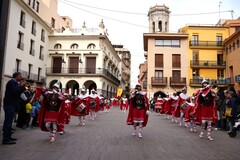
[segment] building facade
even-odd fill
[[[121,70],[120,66],[121,60],[119,56],[108,38],[103,21],[101,21],[98,28],[87,28],[84,21],[82,29],[75,29],[67,28],[61,32],[55,32],[49,35],[48,58],[46,74],[47,76],[47,85],[48,83],[50,88],[55,82],[60,81],[61,85],[62,92],[68,92],[73,95],[79,94],[79,91],[83,86],[90,91],[93,89],[97,91],[99,95],[102,95],[106,97],[110,97],[115,96],[117,89],[120,85],[121,74]]]
[[[177,92],[187,85],[186,77],[188,76],[187,67],[187,54],[188,34],[176,33],[169,33],[169,15],[170,13],[169,8],[164,5],[161,6],[157,5],[150,8],[148,13],[149,19],[150,33],[143,33],[145,57],[147,62],[140,66],[140,72],[139,76],[142,87],[147,89],[148,96],[149,98],[154,97],[160,95],[163,97],[170,95],[174,92]]]

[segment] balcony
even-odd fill
[[[63,75],[67,75],[71,76],[74,75],[78,75],[90,77],[96,77],[103,76],[111,80],[117,84],[118,85],[120,84],[120,80],[109,72],[107,69],[103,68],[61,68],[57,67],[59,68],[46,68],[46,75],[50,76]]]
[[[186,78],[178,77],[170,77],[170,86],[186,86]]]
[[[236,75],[235,78],[235,82],[238,82],[239,84],[240,80],[240,75]]]
[[[151,77],[151,82],[152,86],[166,86],[167,84],[167,77]]]
[[[218,86],[219,87],[227,87],[228,85],[227,79],[223,78],[219,79],[205,79],[210,83],[208,84],[213,84]],[[190,86],[193,87],[201,87],[202,85],[202,83],[203,79],[190,79]]]
[[[230,77],[226,78],[226,83],[229,85],[233,85],[234,83],[234,78],[233,77]]]
[[[216,61],[198,60],[199,61],[194,60],[191,60],[190,63],[191,68],[203,68],[207,69],[205,68],[214,69],[225,69],[226,67],[226,62],[224,61],[220,62]]]
[[[192,48],[223,48],[223,42],[221,41],[189,41],[189,47]]]

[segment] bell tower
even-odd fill
[[[169,16],[170,12],[168,7],[165,6],[165,4],[161,5],[157,5],[153,7],[150,7],[148,14],[149,20],[149,31],[150,33],[165,32],[169,32]]]

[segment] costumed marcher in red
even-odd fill
[[[185,102],[190,102],[190,97],[187,93],[187,89],[185,86],[182,90],[182,93],[179,94],[179,100],[176,112],[180,111],[180,121],[179,126],[183,126],[183,123],[184,123],[184,126],[187,127],[188,127],[187,123],[186,122],[185,124],[183,119],[185,116],[185,112],[187,107],[187,103]]]
[[[78,124],[80,126],[85,126],[85,118],[87,114],[88,116],[89,112],[90,99],[88,93],[88,91],[87,93],[84,86],[81,90],[81,94],[72,102],[72,110],[71,115],[76,116],[78,116],[79,121]]]
[[[155,111],[158,113],[160,113],[161,110],[163,105],[163,100],[161,96],[162,95],[159,95],[156,100],[155,105]]]
[[[171,113],[172,117],[172,121],[173,123],[177,123],[177,119],[180,115],[179,112],[176,112],[178,104],[179,97],[175,91],[172,96],[171,95],[168,101],[167,110],[166,108],[167,112],[166,113],[170,115]]]
[[[189,122],[190,124],[190,131],[192,132],[194,132],[192,131],[197,132],[196,128],[196,124],[194,115],[195,103],[195,98],[193,95],[191,98],[191,102],[186,102],[187,104],[187,108],[185,112],[185,122]]]
[[[97,115],[98,110],[99,112],[100,101],[96,91],[93,89],[92,88],[91,93],[89,96],[90,100],[89,107],[89,113],[92,120],[96,120],[95,119]]]
[[[121,107],[122,113],[123,111],[125,114],[128,109],[128,99],[125,97],[124,96],[121,100]]]
[[[129,110],[127,120],[127,125],[133,125],[134,129],[133,133],[133,137],[137,135],[137,126],[139,126],[138,135],[140,139],[142,136],[142,128],[146,126],[148,121],[149,109],[149,102],[147,97],[145,93],[141,91],[141,87],[140,85],[136,85],[135,89],[136,89],[134,93],[131,95],[130,102]]]
[[[164,98],[163,99],[162,110],[161,108],[160,114],[163,114],[165,119],[170,119],[169,114],[167,114],[167,108],[170,107],[166,105],[169,105],[168,99],[169,100],[168,96]]]
[[[66,93],[64,93],[65,99],[65,113],[64,111],[65,115],[64,113],[65,117],[65,124],[69,124],[70,123],[71,113],[71,108],[72,108],[71,104],[72,102],[70,100],[70,95]],[[64,132],[65,131],[61,131],[60,134],[63,134]]]
[[[64,127],[64,121],[65,103],[65,99],[63,95],[61,94],[60,89],[60,83],[59,81],[53,85],[53,89],[49,91],[43,91],[43,99],[39,113],[38,117],[39,127],[40,127],[42,131],[47,131],[51,133],[50,138],[50,142],[54,142],[56,138],[56,135],[57,131],[62,131]]]
[[[212,141],[213,139],[211,136],[212,125],[217,122],[217,118],[218,118],[217,114],[216,103],[216,94],[212,90],[212,86],[209,85],[208,81],[204,80],[202,82],[202,88],[199,89],[196,94],[196,106],[194,111],[194,115],[196,118],[196,122],[197,124],[201,124],[201,131],[199,137],[202,138],[204,137],[204,129],[207,130],[207,138]]]

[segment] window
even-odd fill
[[[179,54],[173,54],[172,57],[172,67],[175,68],[181,68],[181,55]]]
[[[175,77],[180,78],[181,76],[181,71],[179,70],[173,70],[172,73],[172,77],[177,78]]]
[[[44,47],[42,46],[40,46],[39,59],[44,60],[44,56],[43,53]]]
[[[158,31],[161,32],[162,32],[162,21],[159,21],[158,24]]]
[[[229,46],[229,53],[231,53],[231,48],[232,48],[230,44]]]
[[[19,32],[18,35],[18,41],[17,48],[22,49],[20,50],[24,50],[24,46],[23,39],[24,34],[21,32]]]
[[[34,10],[35,8],[35,0],[33,0],[32,7]]]
[[[20,65],[21,61],[22,60],[16,59],[16,72],[19,72],[20,70]]]
[[[220,65],[224,65],[223,56],[223,52],[221,51],[217,51],[217,64]]]
[[[162,68],[164,64],[163,63],[163,54],[155,54],[155,67],[157,68],[158,67]]]
[[[54,28],[55,28],[55,19],[53,17],[51,20],[51,27]]]
[[[219,70],[221,69],[217,70],[217,75],[218,79],[224,78],[224,70]]]
[[[41,41],[44,42],[45,42],[45,30],[43,28],[41,31]]]
[[[31,74],[32,68],[32,64],[29,64],[28,67],[28,79],[31,79]]]
[[[198,64],[199,58],[199,51],[193,51],[192,57],[193,61],[194,64]]]
[[[74,43],[75,44],[72,44],[70,48],[73,49],[78,49],[78,44]]]
[[[62,47],[62,45],[58,43],[59,44],[55,44],[54,49],[61,49]]]
[[[225,47],[225,51],[227,55],[228,53],[228,47]]]
[[[152,24],[153,34],[155,31],[155,22],[152,22]]]
[[[198,38],[199,39],[198,35],[192,35],[191,46],[198,46],[198,40],[199,42]]]
[[[29,54],[33,55],[34,57],[35,53],[34,47],[35,43],[34,40],[31,39],[30,42],[30,50]]]
[[[87,48],[88,49],[95,49],[96,45],[92,43],[88,45]]]
[[[167,27],[168,23],[166,21],[165,23],[165,32],[167,32],[167,31],[168,25]]]
[[[31,0],[28,0],[28,5],[31,5]]]
[[[239,38],[236,43],[236,47],[239,48]]]
[[[163,77],[163,70],[155,70],[155,72],[154,76],[157,77]]]
[[[233,42],[233,52],[235,49],[235,42]]]
[[[198,79],[200,75],[199,73],[199,69],[193,69],[192,72],[193,79]]]
[[[168,48],[166,47],[173,48],[180,48],[180,40],[165,40],[161,39],[159,40],[155,40],[155,46],[158,47],[163,47]]]
[[[40,81],[41,74],[42,70],[43,69],[39,67],[38,70],[38,78],[37,76],[38,79],[36,80]]]
[[[25,12],[21,11],[20,16],[20,25],[25,28],[25,22],[26,24],[25,19]]]
[[[222,36],[216,36],[217,47],[218,46],[222,46]]]
[[[36,22],[34,21],[32,21],[32,29],[31,33],[34,35],[36,35]]]
[[[36,5],[36,11],[39,12],[39,2],[37,0]]]

